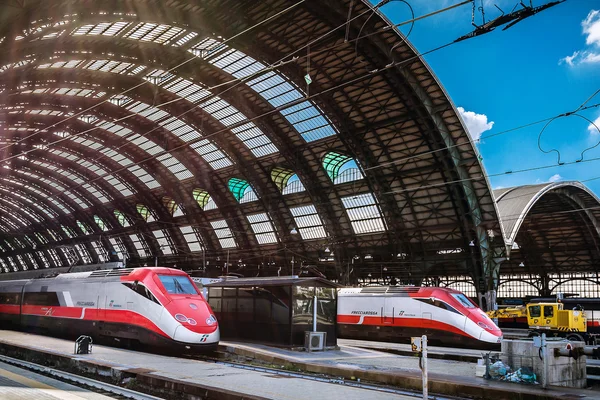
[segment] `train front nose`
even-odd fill
[[[195,332],[182,325],[180,325],[176,328],[174,336],[174,340],[190,344],[207,344],[216,343],[220,341],[220,331],[218,327],[213,331],[204,333],[199,332]]]
[[[502,333],[498,328],[498,331],[491,332],[486,330],[481,330],[479,339],[480,341],[492,344],[500,344],[502,340],[503,336]]]

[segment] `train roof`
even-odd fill
[[[417,294],[430,295],[432,292],[441,290],[452,293],[461,293],[453,289],[437,287],[402,286],[366,286],[368,287],[352,288],[344,288],[340,289],[339,294],[345,295],[356,294]]]
[[[260,277],[242,278],[228,279],[218,282],[207,284],[206,287],[252,287],[275,286],[280,286],[303,285],[312,284],[313,286],[337,288],[342,286],[328,280],[318,277],[307,277],[286,276],[282,277]]]
[[[94,278],[100,278],[121,277],[128,276],[134,273],[152,272],[160,274],[168,274],[183,275],[187,276],[186,272],[176,269],[161,267],[141,267],[139,268],[125,268],[107,269],[78,272],[67,272],[59,274],[55,276],[43,276],[42,271],[36,276],[31,276],[28,278],[18,278],[16,275],[14,280],[24,281],[32,279],[44,279],[67,280],[72,280]],[[12,280],[6,280],[7,281],[14,281]]]

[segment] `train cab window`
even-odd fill
[[[530,306],[529,309],[529,313],[531,317],[535,318],[539,318],[541,315],[541,306]]]
[[[173,294],[188,294],[197,295],[199,294],[194,286],[188,277],[184,276],[164,275],[158,275],[161,282],[168,293]]]
[[[554,315],[554,307],[552,306],[544,306],[544,318],[552,318]]]
[[[444,309],[454,313],[460,314],[463,315],[453,307],[449,305],[444,302],[434,298],[428,298],[426,299],[414,299],[431,305],[432,305],[436,307]]]
[[[152,301],[157,304],[161,304],[159,302],[146,286],[145,285],[139,283],[126,282],[122,283],[122,284],[134,291],[138,294]]]
[[[464,294],[460,293],[456,294],[457,293],[453,293],[452,296],[463,306],[470,309],[476,307]]]

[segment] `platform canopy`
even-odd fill
[[[503,238],[494,202],[477,153],[453,105],[432,71],[378,10],[362,1],[188,0],[3,0],[0,6],[0,271],[96,262],[126,257],[128,265],[174,265],[187,269],[205,269],[212,275],[235,271],[248,276],[318,270],[330,279],[393,276],[407,282],[428,275],[482,275],[491,237]],[[393,1],[384,7],[404,7]]]
[[[600,199],[586,187],[578,182],[557,182],[494,190],[510,256],[509,260],[502,262],[500,269],[501,274],[531,274],[537,276],[547,276],[551,274],[586,273],[598,273],[600,265]]]

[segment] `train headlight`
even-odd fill
[[[208,325],[212,325],[216,323],[217,321],[215,316],[214,315],[210,315],[206,320],[206,324]]]
[[[487,330],[491,330],[491,328],[489,326],[482,322],[478,322],[477,324],[482,328],[486,329]]]
[[[190,308],[191,308],[195,310],[199,308],[198,307],[196,304],[192,303],[189,304]]]
[[[177,321],[182,322],[187,322],[188,320],[188,319],[185,315],[181,314],[176,314],[175,317]]]
[[[197,323],[194,319],[189,318],[191,319],[188,319],[187,321],[189,324],[194,326],[198,324]]]

